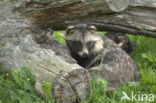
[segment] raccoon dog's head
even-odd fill
[[[123,33],[117,32],[107,32],[105,36],[112,40],[116,43],[118,43],[116,44],[120,47],[128,53],[129,53],[133,51],[135,47],[131,42],[127,35]]]
[[[102,36],[96,33],[96,27],[94,26],[90,26],[86,24],[78,24],[76,25],[68,26],[65,32],[64,37],[66,41],[66,43],[71,52],[76,54],[80,56],[81,57],[87,57],[91,55],[95,55],[95,54],[100,52],[103,48],[103,41]]]

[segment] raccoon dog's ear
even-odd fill
[[[91,29],[96,31],[97,30],[95,26],[91,25],[90,27],[89,25],[89,29]]]
[[[67,27],[67,31],[68,30],[75,28],[75,26],[71,25]]]
[[[65,32],[65,36],[75,33],[74,32],[73,28],[74,30],[75,28],[75,26],[71,26],[73,25],[69,26],[68,26]]]
[[[76,27],[71,25],[67,27],[66,30],[64,34],[60,33],[58,34],[65,39],[67,39],[67,37],[66,37],[68,33],[71,29],[75,28]]]

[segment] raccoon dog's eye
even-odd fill
[[[68,40],[67,41],[70,46],[71,47],[75,49],[73,50],[76,50],[82,48],[82,43],[80,41],[76,41]]]
[[[70,30],[69,33],[70,34],[74,34],[74,30]]]
[[[67,29],[66,35],[70,35],[74,34],[75,29],[74,31],[74,29],[69,29],[68,31]]]
[[[87,43],[87,47],[88,49],[92,48],[95,43],[95,41],[90,41],[88,42]]]

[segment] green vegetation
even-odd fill
[[[61,34],[63,34],[63,31],[58,31],[60,32],[54,32],[53,37],[54,39],[58,41],[58,43],[62,44],[66,43],[65,42],[64,38],[62,38]]]
[[[37,93],[35,89],[35,85],[36,79],[34,75],[32,75],[27,67],[24,67],[20,70],[15,70],[11,72],[11,74],[1,71],[0,71],[0,103],[54,103],[54,100],[49,97],[50,96],[50,92],[51,84],[44,82],[42,85],[42,89],[45,94],[46,98],[46,99],[40,97]],[[0,68],[0,70],[2,70],[2,68]]]
[[[137,82],[130,82],[126,85],[120,87],[116,90],[112,92],[104,92],[106,91],[107,81],[103,79],[96,78],[95,80],[91,82],[90,89],[90,93],[87,100],[82,100],[82,103],[155,103],[154,101],[152,102],[148,101],[140,102],[138,99],[140,95],[141,98],[141,94],[153,94],[155,97],[155,102],[156,100],[156,39],[149,38],[140,36],[136,36],[128,35],[133,43],[136,47],[134,51],[130,55],[133,59],[137,65],[139,77]],[[20,70],[12,71],[11,74],[4,72],[5,71],[0,71],[0,103],[54,103],[54,100],[50,98],[50,94],[51,84],[47,82],[43,82],[42,86],[41,87],[46,97],[47,98],[43,98],[38,95],[35,90],[35,84],[36,80],[34,75],[31,74],[28,68],[25,67]],[[123,90],[129,96],[131,97],[131,93],[134,92],[134,94],[138,94],[136,96],[137,101],[123,100],[122,102],[121,99],[123,95]],[[62,31],[60,32],[56,32],[53,36],[54,39],[58,40],[59,43],[65,43],[64,39],[59,36],[59,33],[62,33]],[[0,70],[2,70],[2,68],[0,68]]]

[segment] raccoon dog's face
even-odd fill
[[[72,52],[80,56],[81,57],[87,57],[91,55],[93,55],[99,52],[103,49],[103,40],[101,36],[96,33],[96,29],[95,26],[90,26],[86,24],[80,24],[78,25],[68,26],[68,27],[65,33],[64,37],[66,41],[66,43],[71,52]]]

